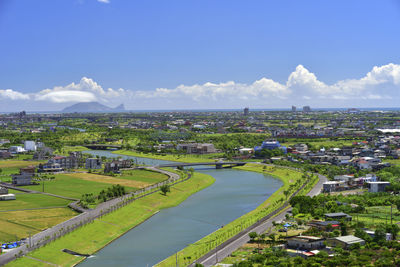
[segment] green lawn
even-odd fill
[[[0,211],[18,210],[25,209],[31,209],[48,207],[52,207],[67,206],[71,201],[55,197],[39,194],[34,194],[25,193],[16,195],[16,200],[0,201]],[[10,189],[9,193],[15,193],[21,191],[11,191]]]
[[[14,241],[22,239],[51,227],[69,219],[78,214],[72,210],[68,208],[54,208],[52,209],[43,209],[24,211],[18,211],[0,212],[0,243]]]
[[[72,198],[80,199],[83,194],[87,193],[91,193],[98,194],[102,190],[112,186],[111,184],[85,180],[63,174],[56,174],[54,180],[44,181],[44,190],[45,192]],[[24,186],[24,188],[30,189],[38,191],[42,191],[43,185],[41,181],[39,185]],[[135,190],[135,188],[128,187],[126,188],[129,192]]]
[[[19,169],[23,167],[26,167],[32,165],[37,166],[42,161],[31,161],[17,160],[13,159],[11,160],[0,160],[0,169],[2,169],[2,171],[0,174],[1,175],[9,175],[19,173]],[[5,179],[5,177],[0,177],[0,179]]]
[[[60,250],[67,248],[82,253],[92,254],[133,227],[144,221],[161,209],[175,206],[182,202],[188,197],[198,191],[212,184],[215,180],[211,176],[199,173],[195,173],[191,179],[187,181],[171,187],[171,192],[166,196],[156,193],[136,201],[110,214],[106,215],[100,219],[73,232],[29,254],[30,256],[62,266],[71,266],[78,263],[82,258],[73,256]],[[5,266],[28,266],[32,261],[28,258],[24,257],[16,260]]]
[[[144,182],[149,183],[151,184],[160,182],[165,180],[168,179],[168,176],[164,174],[158,172],[147,170],[131,170],[127,171],[123,171],[121,175],[119,178]]]
[[[357,222],[358,221],[363,222],[368,226],[373,228],[379,224],[383,224],[387,223],[390,224],[391,213],[390,206],[375,206],[371,207],[366,207],[366,213],[358,214],[351,214],[353,217],[353,221]],[[393,205],[392,214],[393,222],[394,224],[400,222],[400,213],[395,206],[396,205]]]

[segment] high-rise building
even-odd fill
[[[297,110],[296,106],[292,106],[292,112],[296,112],[296,108]]]
[[[311,112],[311,110],[310,106],[304,106],[303,108],[303,112]]]
[[[247,107],[245,108],[244,109],[244,116],[248,116],[249,114],[249,108]]]

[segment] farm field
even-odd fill
[[[374,206],[372,207],[366,207],[366,209],[367,213],[351,214],[353,217],[353,221],[358,222],[364,222],[366,226],[371,227],[375,227],[380,224],[390,224],[391,218],[391,213],[390,206]],[[393,223],[396,224],[396,223],[400,222],[400,213],[397,208],[393,204],[392,215]]]

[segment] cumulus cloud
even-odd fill
[[[11,89],[8,89],[4,90],[0,90],[0,99],[20,100],[26,100],[30,99],[30,96],[27,94],[21,93],[17,91],[15,91]]]
[[[98,83],[91,79],[86,77],[82,77],[79,83],[72,83],[65,86],[57,86],[51,89],[45,89],[35,94],[35,100],[41,101],[49,101],[57,103],[74,102],[86,102],[97,101],[108,102],[110,98],[119,98],[125,94],[125,90],[121,88],[117,90],[110,88],[104,90]]]
[[[125,103],[128,107],[141,108],[189,108],[232,107],[253,104],[262,107],[277,107],[287,105],[287,103],[304,102],[321,105],[332,105],[346,101],[350,104],[374,103],[378,101],[391,101],[396,104],[400,97],[400,65],[391,63],[386,65],[373,67],[366,75],[358,79],[348,79],[340,80],[332,84],[327,84],[319,80],[316,75],[302,65],[298,65],[294,71],[290,73],[286,82],[281,83],[265,77],[259,79],[251,83],[243,83],[231,81],[217,83],[207,82],[203,84],[186,85],[182,84],[174,88],[157,88],[153,90],[132,90],[105,88],[91,78],[82,77],[78,83],[73,82],[69,84],[42,90],[36,93],[27,94],[9,89],[0,91],[0,99],[46,101],[50,103],[65,103],[99,101],[105,104],[116,104]]]

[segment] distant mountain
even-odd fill
[[[124,112],[125,110],[123,103],[115,108],[112,108],[104,105],[97,102],[81,102],[65,108],[61,111],[64,113],[97,113],[120,112]]]

